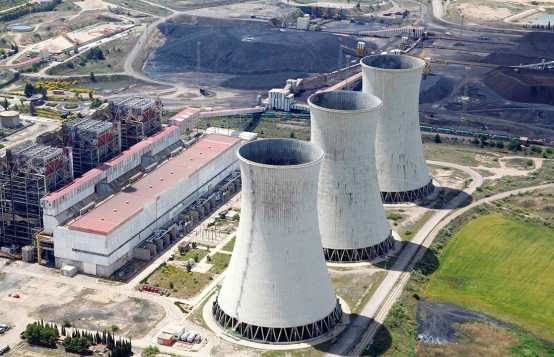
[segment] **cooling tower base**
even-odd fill
[[[336,249],[324,248],[325,260],[332,262],[355,262],[373,259],[384,255],[395,248],[395,241],[391,233],[388,238],[379,244],[367,248],[349,249]]]
[[[419,200],[427,196],[433,192],[435,188],[431,179],[428,184],[418,189],[409,191],[397,192],[381,192],[381,199],[384,204],[390,204],[411,202]]]
[[[220,307],[216,298],[212,307],[212,314],[215,320],[222,328],[239,337],[257,342],[266,343],[280,343],[284,344],[301,342],[317,338],[333,330],[342,320],[342,310],[338,298],[335,309],[326,317],[316,322],[310,324],[294,327],[281,328],[257,326],[241,322],[225,313]]]

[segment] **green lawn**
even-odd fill
[[[222,249],[223,250],[231,252],[233,251],[236,239],[236,237],[233,237],[227,244],[226,243]]]
[[[190,259],[194,259],[195,255],[198,254],[198,261],[199,261],[207,255],[208,251],[203,246],[202,248],[192,249],[183,254],[182,254],[178,252],[174,255],[174,259],[180,261],[186,261]]]
[[[432,276],[425,294],[429,299],[461,306],[490,315],[499,319],[518,326],[549,340],[554,340],[554,247],[554,230],[533,224],[497,215],[486,215],[471,221],[456,235],[441,257],[440,267]]]
[[[210,264],[213,264],[209,271],[216,274],[220,274],[227,268],[230,261],[231,255],[227,254],[219,253],[217,253],[212,256],[211,257],[211,261],[207,262]]]

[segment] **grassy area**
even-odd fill
[[[27,2],[27,0],[2,0],[4,1],[0,2],[0,11],[6,10],[11,8],[17,6],[21,5]]]
[[[227,251],[232,252],[234,248],[236,240],[236,237],[233,237],[228,243],[223,246],[222,250],[223,250]]]
[[[142,1],[130,0],[106,0],[106,2],[125,8],[138,11],[144,12],[152,15],[159,16],[166,16],[166,10],[160,7],[151,5]]]
[[[421,342],[417,342],[415,356],[444,356],[455,357],[478,356],[496,357],[513,356],[549,356],[552,351],[537,339],[532,336],[525,335],[517,332],[503,329],[487,323],[479,322],[472,322],[453,326],[457,329],[457,338],[458,342],[455,344],[448,343],[444,344],[425,344]]]
[[[212,258],[211,259],[210,264],[213,264],[209,271],[214,273],[215,274],[221,274],[228,266],[231,256],[232,255],[221,253],[217,253],[210,257]]]
[[[552,230],[498,215],[487,215],[472,221],[457,234],[445,251],[439,269],[432,277],[425,294],[430,299],[457,305],[490,315],[554,341],[554,314],[550,313],[554,310],[554,277],[552,273],[554,257],[554,249],[552,245]]]
[[[499,193],[512,190],[519,188],[523,188],[537,185],[548,182],[552,182],[554,179],[554,161],[548,160],[543,162],[543,166],[539,169],[530,173],[525,176],[505,176],[499,179],[491,180],[485,180],[482,187],[477,188],[473,195],[474,199],[478,199]]]
[[[188,320],[197,325],[201,326],[205,329],[209,331],[210,329],[206,323],[203,317],[203,310],[204,306],[211,298],[216,292],[217,291],[212,291],[207,297],[204,302],[193,311],[187,318]]]
[[[487,167],[499,167],[498,160],[501,156],[499,153],[484,149],[458,144],[444,144],[424,143],[424,148],[426,159],[431,160],[451,162],[467,166],[477,166],[481,165]]]
[[[171,290],[171,296],[178,298],[190,299],[199,294],[213,279],[213,274],[209,273],[205,274],[196,272],[188,272],[184,269],[173,265],[167,265],[157,271],[149,277],[147,283],[154,286],[169,289]]]
[[[435,212],[433,211],[427,211],[415,222],[413,224],[407,225],[399,229],[399,233],[403,241],[408,241],[412,239],[413,237],[429,219],[433,216]]]
[[[382,280],[385,274],[384,272],[374,272],[361,269],[345,272],[333,272],[333,269],[330,269],[331,275],[331,279],[334,289],[338,296],[345,300],[353,313],[358,313],[371,296],[373,292]]]
[[[291,133],[296,139],[305,140],[310,140],[310,127],[306,125],[306,127],[281,123],[279,119],[265,118],[261,118],[255,129],[251,130],[257,133],[263,138],[287,138],[291,137]]]
[[[203,248],[202,249],[198,248],[196,249],[191,249],[185,253],[184,254],[178,253],[174,255],[174,259],[178,261],[186,261],[190,259],[194,259],[195,256],[198,255],[198,261],[199,261],[205,257],[208,253],[207,249]]]
[[[140,33],[135,32],[124,37],[99,46],[105,58],[104,60],[97,60],[89,59],[85,61],[87,51],[83,52],[80,56],[59,65],[48,71],[50,75],[88,75],[92,72],[96,74],[109,73],[114,73],[123,72],[123,68],[126,57],[138,40]]]
[[[494,202],[497,207],[502,210],[505,215],[509,212],[513,217],[543,225],[547,227],[554,227],[554,215],[552,215],[552,207],[554,207],[554,188],[546,188],[548,189],[539,190],[532,192],[521,193],[517,195],[513,195]]]

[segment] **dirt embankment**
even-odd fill
[[[536,103],[554,105],[554,72],[550,71],[534,70],[522,70],[518,73],[511,68],[503,67],[495,69],[485,75],[483,79],[485,85],[502,97],[510,101],[528,103]]]

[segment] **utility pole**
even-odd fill
[[[466,118],[466,117],[465,113],[467,108],[467,104],[469,100],[468,93],[468,75],[471,68],[472,67],[467,66],[466,68],[465,66],[466,73],[465,71],[465,76],[464,93],[461,99],[462,99],[462,115],[461,119],[463,122]]]
[[[197,85],[199,89],[200,87],[199,75],[200,69],[200,47],[201,43],[199,40],[197,43],[197,78]]]
[[[339,72],[342,68],[342,37],[339,37],[339,42],[338,65],[338,70]]]
[[[461,45],[462,36],[464,21],[464,16],[462,13],[461,17],[461,21],[460,36],[459,35],[460,41],[458,47],[459,53],[461,50],[462,43]]]

